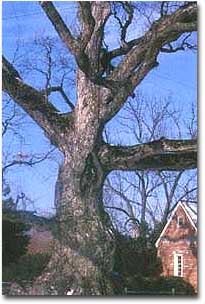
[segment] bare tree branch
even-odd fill
[[[194,44],[192,44],[187,41],[188,39],[191,35],[191,33],[188,33],[182,41],[181,43],[176,46],[174,46],[170,43],[169,43],[165,46],[161,48],[161,52],[168,53],[174,53],[178,51],[184,51],[186,49],[197,50],[197,46]]]
[[[56,9],[52,2],[48,1],[40,1],[40,4],[46,14],[55,28],[62,41],[64,42],[67,47],[74,56],[81,70],[85,72],[88,75],[92,75],[91,68],[91,66],[89,58],[85,52],[84,51],[84,41],[82,44],[80,40],[74,38],[65,23]]]
[[[179,201],[181,201],[189,194],[195,191],[197,191],[198,187],[195,187],[185,192],[179,199]]]
[[[121,35],[120,40],[121,38],[121,44],[122,46],[126,44],[126,38],[127,30],[129,26],[132,22],[134,15],[134,9],[131,2],[120,1],[119,4],[122,5],[122,6],[124,10],[127,14],[127,18],[125,22],[124,21],[124,25],[119,16],[118,18],[117,9],[115,9],[115,1],[114,4],[114,16],[118,22],[120,26],[121,31]]]
[[[69,29],[64,22],[62,18],[51,1],[40,1],[40,4],[42,8],[48,17],[55,28],[58,34],[67,47],[75,57],[79,67],[87,74],[91,74],[90,69],[91,69],[91,65],[89,63],[89,59],[88,57],[83,50],[82,46],[78,40],[73,37]]]
[[[184,171],[182,169],[177,175],[174,180],[174,182],[171,187],[171,189],[169,192],[168,188],[168,184],[166,181],[165,177],[164,177],[162,172],[157,172],[158,177],[159,176],[163,186],[165,194],[166,200],[163,212],[162,220],[161,221],[162,223],[166,223],[167,219],[169,213],[171,208],[171,203],[172,205],[173,201],[174,194],[178,185],[180,178],[181,178]]]
[[[16,70],[7,60],[3,55],[2,65],[3,67],[2,75],[3,73],[3,90],[8,93],[9,96],[13,99],[36,121],[39,126],[43,128],[50,139],[53,137],[58,130],[59,125],[63,125],[64,119],[58,115],[58,111],[45,97],[42,93],[24,82],[23,81],[20,76]]]
[[[4,173],[10,168],[18,165],[22,165],[31,166],[31,167],[44,161],[48,158],[55,149],[54,147],[53,149],[49,150],[45,155],[41,157],[37,157],[36,155],[32,155],[30,158],[29,157],[27,156],[21,155],[23,156],[18,156],[19,159],[16,159],[11,162],[9,162],[9,164],[4,165],[2,169],[2,174],[6,174]],[[30,159],[26,160],[24,158],[28,158]]]
[[[13,112],[10,117],[6,119],[3,121],[2,122],[2,137],[5,135],[8,129],[8,128],[15,116],[16,114],[15,107],[14,105],[14,109]]]
[[[44,95],[48,96],[53,92],[60,92],[60,93],[64,99],[67,104],[68,104],[72,111],[73,109],[74,111],[75,107],[66,94],[62,86],[53,86],[55,87],[50,87],[46,89],[41,91]]]
[[[168,1],[162,1],[161,4],[160,9],[160,13],[161,17],[167,14],[168,8]]]
[[[113,206],[109,206],[105,205],[104,207],[108,209],[112,209],[122,212],[128,217],[130,218],[130,214],[124,209],[119,207]]]
[[[105,113],[108,119],[112,118],[119,110],[129,96],[132,96],[135,88],[153,68],[158,65],[157,58],[162,47],[167,44],[177,40],[183,33],[197,31],[197,23],[196,19],[197,13],[197,7],[196,3],[191,3],[183,7],[180,7],[177,11],[169,15],[161,17],[158,21],[154,22],[151,28],[139,39],[135,40],[136,46],[135,45],[131,48],[126,46],[125,49],[116,50],[112,51],[112,54],[117,51],[117,54],[122,53],[126,50],[127,52],[123,59],[105,81],[105,85],[111,81],[116,82],[117,88],[115,97],[109,105],[109,109]]]
[[[121,191],[116,189],[112,184],[109,179],[109,177],[106,181],[108,185],[108,186],[113,192],[119,196],[125,201],[130,204],[130,203],[134,203],[133,204],[141,206],[141,203],[139,203],[129,198]],[[129,213],[129,215],[130,217],[132,212],[132,215],[133,215],[133,209],[132,211],[130,207],[129,210],[130,211],[131,211],[131,213]]]
[[[112,79],[122,77],[122,73],[127,69],[125,76],[129,77],[129,74],[145,59],[149,61],[151,60],[145,57],[155,57],[159,52],[161,47],[165,44],[178,39],[180,35],[186,32],[192,32],[197,30],[197,25],[196,21],[197,9],[196,3],[190,3],[189,5],[184,7],[180,7],[177,11],[170,15],[161,18],[153,23],[150,29],[141,37],[131,42],[133,47],[138,46],[129,50],[127,54],[123,60],[115,70],[112,75]],[[111,51],[114,53],[116,50]],[[153,50],[153,56],[151,53]]]

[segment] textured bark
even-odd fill
[[[64,164],[60,167],[57,185],[57,198],[55,203],[57,212],[58,239],[56,243],[55,253],[52,258],[45,273],[36,281],[33,288],[29,292],[32,294],[41,294],[45,295],[53,292],[61,295],[66,294],[69,288],[73,289],[75,295],[107,295],[112,293],[109,276],[112,274],[113,262],[112,258],[115,247],[111,236],[109,230],[108,220],[102,204],[102,187],[106,172],[101,169],[97,154],[100,144],[101,138],[98,131],[101,122],[97,118],[98,100],[100,96],[99,88],[96,88],[79,69],[77,82],[78,88],[78,104],[75,111],[74,129],[69,131],[66,136],[67,140],[60,143],[61,148],[65,156]]]
[[[185,169],[191,169],[196,168],[197,164],[197,140],[174,140],[162,139],[152,142],[128,147],[112,146],[105,144],[102,146],[99,152],[102,165],[104,167],[108,170],[133,170],[135,167],[135,170],[144,170],[148,169],[153,170],[172,170],[177,171]]]
[[[59,173],[58,182],[62,183],[61,193],[58,198],[57,205],[57,233],[58,239],[56,242],[53,255],[46,271],[42,276],[37,279],[31,292],[33,294],[48,295],[54,292],[59,295],[65,295],[69,288],[73,289],[75,295],[106,295],[111,293],[109,278],[106,277],[112,272],[112,258],[114,245],[103,221],[103,214],[101,208],[99,194],[99,188],[92,179],[92,174],[89,167],[87,174],[88,181],[86,188],[82,188],[81,181],[82,175],[78,171],[77,166],[73,167],[66,160]]]

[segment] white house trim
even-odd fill
[[[187,216],[187,217],[192,225],[197,232],[197,228],[191,217],[186,209],[186,208],[182,202],[179,202],[175,207],[171,214],[170,218],[169,219],[163,229],[158,239],[155,244],[156,247],[158,247],[160,241],[163,235],[171,221],[179,206],[182,207],[182,208]]]
[[[183,277],[183,254],[181,253],[174,252],[174,274],[173,274],[174,276]],[[181,272],[179,275],[179,259],[178,259],[180,256],[181,260],[180,258],[181,266]]]
[[[186,208],[186,205],[184,203],[180,202],[181,207],[182,207],[186,214],[192,225],[195,229],[197,232],[197,228],[192,218]]]

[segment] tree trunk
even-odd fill
[[[40,283],[42,292],[48,291],[48,295],[54,291],[61,295],[65,295],[69,288],[73,289],[75,294],[90,295],[106,295],[112,293],[109,287],[109,281],[106,277],[112,270],[112,266],[113,244],[109,234],[103,221],[103,215],[100,204],[101,204],[99,195],[100,191],[99,187],[95,188],[96,184],[92,181],[92,176],[87,176],[87,182],[84,189],[80,189],[81,180],[77,177],[75,172],[69,168],[66,163],[62,167],[59,175],[59,179],[63,186],[62,192],[59,198],[57,208],[57,235],[58,239],[56,243],[54,252],[45,274],[37,280]],[[44,281],[46,286],[41,286]]]
[[[52,294],[65,295],[69,289],[74,290],[74,294],[81,295],[112,295],[112,290],[109,275],[111,274],[113,265],[114,243],[109,231],[108,226],[109,217],[103,209],[102,194],[102,188],[106,173],[102,169],[97,156],[98,145],[100,140],[96,130],[99,130],[99,122],[96,118],[96,114],[95,107],[98,103],[99,94],[96,96],[96,88],[81,74],[78,78],[78,106],[76,110],[78,113],[73,131],[63,136],[63,140],[59,140],[61,148],[65,156],[64,163],[60,168],[57,182],[56,195],[57,239],[54,252],[45,273],[37,279],[30,293],[48,295]],[[88,111],[85,110],[87,104],[93,104],[93,108]]]

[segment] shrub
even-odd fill
[[[18,263],[13,263],[8,266],[3,268],[3,272],[2,277],[3,277],[3,281],[16,282],[27,281],[31,281],[35,279],[36,277],[40,275],[47,265],[49,261],[50,257],[48,255],[42,254],[38,253],[40,254],[27,254],[19,258]]]
[[[3,210],[2,217],[2,264],[5,266],[10,264],[11,263],[15,263],[20,257],[21,256],[26,253],[28,242],[29,244],[29,238],[25,233],[29,228],[30,226],[25,223],[21,220],[19,218],[16,212],[9,211],[7,210]]]
[[[184,278],[176,277],[164,277],[162,276],[155,282],[154,287],[156,289],[164,291],[169,291],[174,289],[174,293],[178,295],[194,295],[195,293],[193,286],[187,282],[182,279]]]
[[[153,295],[173,295],[171,294],[180,295],[194,295],[195,293],[193,286],[183,280],[183,278],[177,277],[161,277],[157,279],[150,278],[146,278],[142,276],[139,275],[137,276],[127,278],[126,283],[126,287],[131,290],[136,291],[136,294]]]
[[[117,246],[115,256],[115,264],[114,271],[118,272],[124,277],[128,277],[142,274],[146,277],[154,277],[159,276],[162,270],[161,260],[157,256],[157,249],[153,246],[149,246],[145,240],[141,238],[134,239],[130,237],[126,236],[119,235],[117,241]]]

